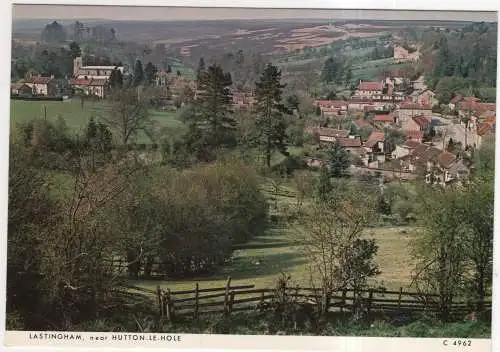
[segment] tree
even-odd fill
[[[296,199],[297,197],[297,205],[302,207],[303,200],[308,196],[312,196],[313,180],[309,171],[299,170],[296,172],[294,172],[294,182],[297,192]]]
[[[331,182],[331,175],[327,165],[322,165],[321,169],[320,170],[320,174],[319,179],[317,184],[317,188],[316,192],[318,197],[321,201],[326,202],[329,198],[330,192],[331,192],[333,188]]]
[[[366,289],[370,280],[380,273],[374,259],[378,249],[374,239],[367,238],[364,232],[368,224],[375,218],[374,199],[370,192],[365,189],[358,189],[340,184],[330,196],[328,202],[315,203],[306,209],[307,213],[301,220],[303,229],[298,236],[303,245],[301,249],[307,258],[313,287],[319,284],[321,290],[319,307],[321,314],[327,314],[331,296],[336,292],[350,289],[354,290],[355,299],[359,297],[361,291]]]
[[[350,164],[349,154],[343,146],[336,141],[328,152],[328,164],[330,168],[330,172],[332,176],[337,178],[342,177],[345,171],[349,168]]]
[[[199,95],[195,103],[195,108],[192,115],[188,117],[187,122],[191,126],[189,138],[190,148],[197,154],[199,159],[207,161],[215,158],[215,153],[218,149],[232,147],[236,145],[235,135],[236,129],[236,121],[234,118],[232,110],[232,96],[229,88],[232,83],[231,75],[223,71],[220,66],[213,64],[206,71],[201,73],[198,83]]]
[[[81,56],[82,53],[79,44],[73,41],[69,46],[70,52],[71,50],[71,55],[73,59]]]
[[[136,89],[123,89],[112,93],[108,101],[107,109],[107,114],[101,117],[105,124],[116,131],[119,136],[121,145],[125,145],[128,144],[131,138],[135,137],[139,131],[147,131],[151,126],[151,122],[148,111],[147,105],[143,99],[139,99]]]
[[[205,62],[203,57],[201,57],[199,61],[198,66],[196,73],[196,80],[199,81],[200,77],[202,72],[204,72],[206,68],[205,66]]]
[[[349,83],[352,78],[352,70],[349,65],[343,57],[336,56],[334,57],[330,57],[325,61],[322,72],[321,76],[322,80],[328,83],[335,83],[340,84],[345,83]]]
[[[7,328],[10,324],[9,319],[10,314],[17,314],[22,317],[24,328],[40,326],[40,319],[36,313],[50,311],[44,302],[45,294],[41,289],[42,283],[41,271],[43,263],[41,246],[44,242],[44,235],[47,231],[51,231],[55,221],[59,206],[50,196],[51,188],[47,187],[47,178],[43,171],[34,167],[33,153],[27,148],[24,141],[10,137],[9,144],[8,224],[7,249],[7,272],[6,301]]]
[[[149,61],[144,70],[144,80],[146,85],[150,85],[153,83],[155,76],[158,71],[158,70],[155,65],[154,65],[150,62]]]
[[[494,231],[493,227],[494,213],[494,195],[493,178],[486,179],[476,178],[467,184],[462,196],[461,207],[461,211],[456,214],[460,214],[461,226],[466,227],[464,242],[469,244],[464,247],[466,257],[471,261],[474,273],[473,277],[469,279],[472,287],[472,295],[473,299],[476,303],[476,308],[478,312],[483,312],[487,291],[491,286],[493,275],[493,239]]]
[[[258,115],[256,119],[256,125],[258,133],[258,138],[263,149],[265,157],[265,163],[269,169],[271,166],[271,160],[272,152],[276,150],[287,156],[286,135],[286,124],[283,115],[286,110],[284,106],[281,102],[284,85],[281,84],[281,71],[275,66],[268,64],[260,77],[260,81],[256,83],[256,91],[255,93],[257,102],[256,107]]]
[[[142,64],[143,63],[139,60],[137,60],[134,67],[133,78],[133,87],[137,87],[143,83],[144,79],[144,74]]]
[[[300,102],[298,96],[295,94],[291,94],[293,95],[289,95],[286,99],[286,106],[289,111],[299,110],[299,108]]]
[[[65,41],[66,39],[66,32],[64,28],[61,24],[56,21],[54,21],[51,23],[46,25],[43,30],[41,36],[43,41],[50,43],[60,43]]]
[[[442,320],[448,319],[453,301],[462,292],[466,292],[464,275],[467,271],[466,257],[464,251],[464,236],[466,230],[461,221],[456,221],[457,207],[460,202],[460,197],[458,192],[452,190],[436,189],[424,189],[419,192],[420,206],[418,210],[419,220],[422,230],[422,234],[414,245],[413,254],[416,264],[412,285],[423,294],[431,292],[438,294],[438,302]]]
[[[109,80],[109,84],[112,90],[121,89],[123,86],[123,76],[121,72],[122,71],[117,68],[114,68],[110,75]]]

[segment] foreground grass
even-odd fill
[[[125,318],[121,316],[106,318],[76,327],[74,331],[119,331],[153,333],[183,333],[206,334],[273,335],[347,336],[390,337],[415,337],[422,338],[426,337],[443,338],[491,338],[491,324],[488,320],[468,321],[459,321],[444,323],[432,317],[423,315],[405,316],[387,316],[379,315],[363,321],[357,321],[348,315],[330,314],[324,323],[319,324],[308,319],[300,321],[296,327],[287,320],[283,321],[270,312],[243,312],[226,316],[219,314],[210,314],[202,315],[197,319],[188,316],[183,320],[177,319],[176,323],[168,323],[146,314],[137,314],[134,319]]]

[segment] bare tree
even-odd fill
[[[328,202],[318,202],[308,208],[308,213],[303,219],[303,231],[299,235],[304,255],[308,258],[312,284],[316,285],[319,281],[321,292],[321,300],[319,304],[319,312],[326,315],[332,294],[343,289],[354,289],[357,293],[368,285],[368,280],[379,273],[377,265],[372,261],[378,249],[374,240],[367,238],[364,232],[366,227],[374,217],[375,209],[370,205],[375,203],[366,199],[370,197],[366,192],[358,190],[341,191],[337,188]]]
[[[151,120],[148,111],[148,106],[146,98],[140,97],[138,89],[124,89],[116,92],[111,96],[109,97],[106,115],[102,117],[106,124],[119,133],[121,145],[125,145],[141,131],[149,131],[151,124]]]
[[[297,206],[302,206],[303,201],[307,196],[311,196],[313,191],[313,179],[310,172],[304,171],[294,171],[294,183],[297,190],[297,194],[296,196],[297,202]]]

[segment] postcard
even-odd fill
[[[485,351],[491,349],[494,211],[494,190],[498,22],[496,12],[450,11],[347,10],[48,5],[13,5],[11,60],[5,346],[169,348],[175,349],[390,350],[393,342],[410,349]]]

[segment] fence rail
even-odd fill
[[[184,290],[174,291],[157,286],[156,292],[148,290],[149,293],[156,293],[160,314],[170,320],[176,316],[191,315],[195,317],[202,313],[223,313],[228,314],[232,312],[250,310],[264,310],[270,307],[272,302],[277,298],[275,289],[267,288],[254,288],[254,285],[243,285],[231,286],[231,278],[228,278],[225,287],[209,288],[200,289],[198,282],[193,290]],[[354,311],[360,309],[368,312],[373,311],[396,312],[437,312],[441,310],[437,294],[423,294],[415,292],[405,292],[401,287],[399,291],[379,290],[373,290],[354,292],[354,290],[344,290],[335,293],[329,297],[328,311]],[[319,289],[307,287],[282,287],[280,292],[293,302],[298,304],[317,305],[323,298]],[[464,314],[470,313],[473,309],[466,301],[458,301],[453,303],[450,309],[451,313]],[[491,300],[484,303],[484,309],[491,309]],[[215,293],[202,295],[211,292]]]

